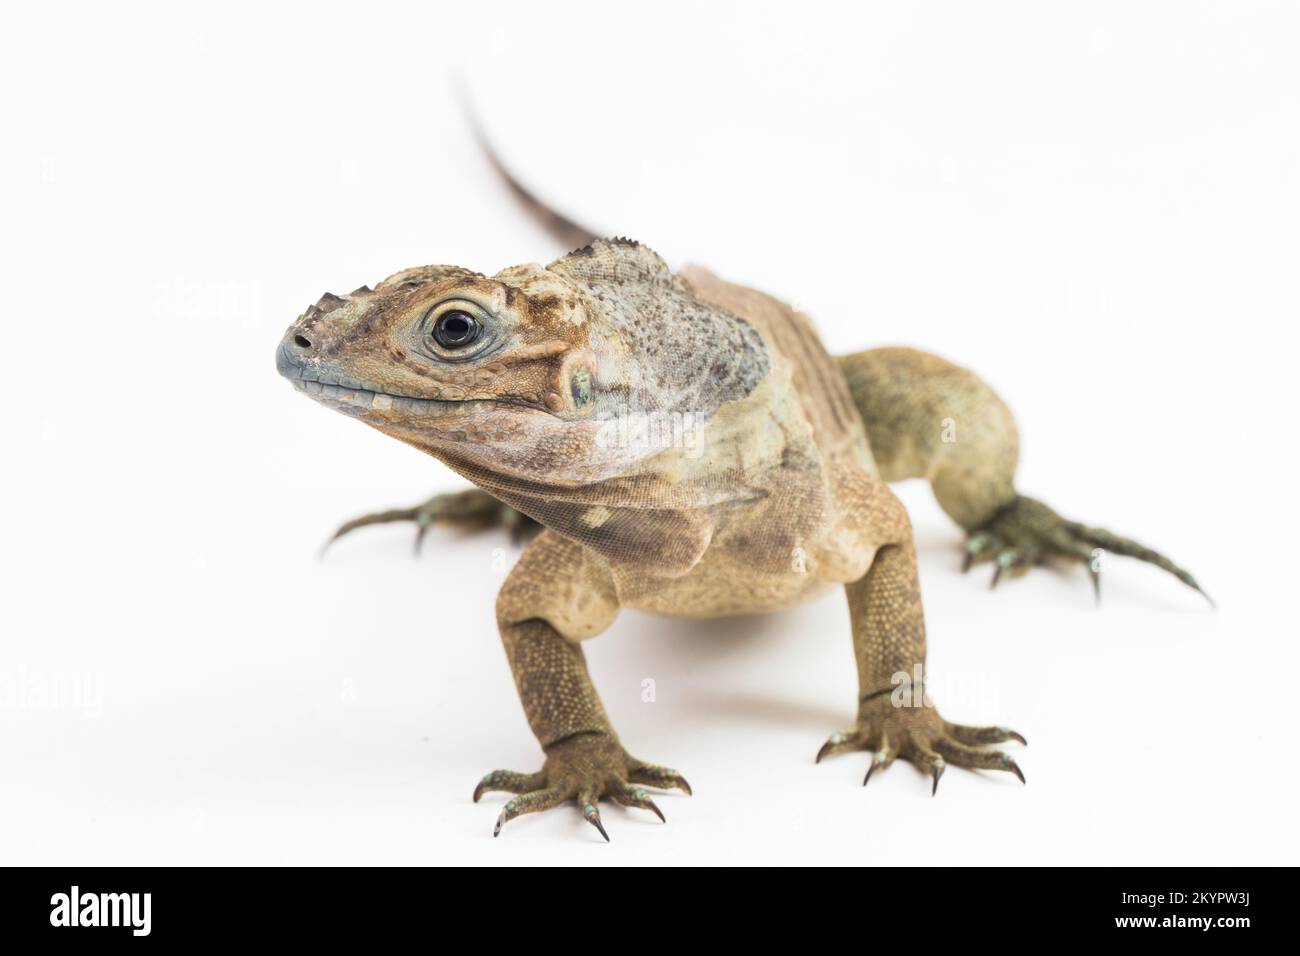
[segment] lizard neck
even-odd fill
[[[587,482],[564,481],[543,473],[522,475],[504,471],[457,449],[424,448],[480,488],[547,527],[598,552],[615,564],[653,567],[670,576],[687,572],[703,556],[725,516],[763,501],[784,482],[798,480],[802,464],[813,468],[815,450],[803,439],[808,426],[796,417],[779,380],[765,381],[748,398],[722,405],[703,425],[683,423],[680,432],[662,431],[659,438],[673,437],[673,444],[655,453],[633,458],[623,473]]]

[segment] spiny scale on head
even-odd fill
[[[327,314],[345,304],[345,299],[328,292],[321,296],[314,307],[323,313]]]
[[[606,239],[596,241],[603,241],[611,245],[632,247],[636,248],[642,246],[639,241],[622,236],[616,236]],[[590,256],[595,254],[594,243],[588,243],[571,251],[568,255],[573,256]]]

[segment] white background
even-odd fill
[[[51,864],[184,863],[1296,863],[1295,363],[1300,20],[1288,4],[693,4],[439,4],[271,7],[77,6],[9,13],[0,68],[3,97],[4,532],[0,656],[0,861]],[[838,596],[777,616],[700,624],[627,614],[587,648],[593,676],[629,750],[684,771],[697,796],[660,799],[669,823],[610,806],[608,847],[571,809],[520,819],[490,838],[503,797],[468,799],[484,771],[540,765],[494,629],[493,596],[515,555],[504,535],[434,534],[416,561],[408,529],[368,530],[317,562],[313,552],[339,519],[462,486],[441,464],[297,396],[273,371],[273,346],[306,304],[416,264],[454,262],[486,272],[563,253],[526,220],[484,166],[449,95],[459,69],[502,151],[526,181],[577,218],[795,301],[816,317],[832,352],[895,343],[925,347],[980,370],[1016,410],[1024,439],[1020,486],[1068,514],[1149,541],[1192,568],[1221,605],[1217,613],[1169,577],[1132,561],[1110,560],[1099,610],[1081,570],[1040,570],[988,593],[987,571],[959,576],[960,537],[921,485],[900,487],[917,527],[937,702],[951,720],[1014,725],[1032,744],[1016,754],[1030,782],[951,769],[932,801],[928,781],[902,761],[862,790],[865,753],[813,766],[817,746],[853,716],[855,685],[846,610]]]

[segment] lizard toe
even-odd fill
[[[819,750],[815,759],[815,763],[819,763],[826,757],[856,750],[864,749],[864,742],[862,738],[862,730],[858,727],[850,727],[831,734]]]
[[[677,771],[670,768],[634,760],[627,777],[628,783],[639,784],[665,790],[679,790],[688,795],[693,795],[693,791],[686,778]]]
[[[941,737],[934,742],[935,749],[954,765],[972,769],[997,770],[1013,773],[1022,783],[1026,781],[1023,773],[1011,755],[1001,751],[972,747],[949,738]]]
[[[545,776],[540,773],[528,774],[505,770],[496,770],[485,775],[476,785],[473,795],[473,802],[477,803],[486,792],[506,792],[514,794],[528,793],[543,788],[545,784]]]
[[[666,823],[666,819],[663,813],[651,798],[646,790],[638,785],[633,785],[622,779],[613,781],[609,794],[613,800],[623,806],[644,809],[654,813],[661,821]]]

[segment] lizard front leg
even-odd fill
[[[866,784],[873,773],[901,756],[932,777],[934,793],[948,763],[971,768],[1009,771],[1025,782],[1023,774],[1010,755],[983,746],[1014,739],[1024,744],[1022,735],[1003,727],[970,727],[946,722],[924,695],[926,637],[911,527],[902,506],[888,489],[880,488],[873,512],[893,532],[892,541],[879,549],[865,577],[846,585],[860,686],[857,722],[854,726],[829,737],[816,758],[851,750],[873,750],[872,762],[862,783]],[[919,672],[923,676],[920,686],[911,683]]]
[[[497,820],[494,836],[514,817],[553,808],[573,799],[586,818],[608,841],[598,806],[602,796],[626,806],[645,808],[665,819],[643,787],[679,788],[690,794],[688,782],[673,770],[642,762],[624,751],[589,676],[580,642],[601,632],[613,621],[618,609],[617,596],[605,562],[579,545],[551,531],[545,531],[530,545],[512,572],[498,597],[497,614],[501,635],[527,720],[547,757],[541,770],[531,774],[498,769],[484,776],[473,793],[476,803],[489,790],[513,793]]]

